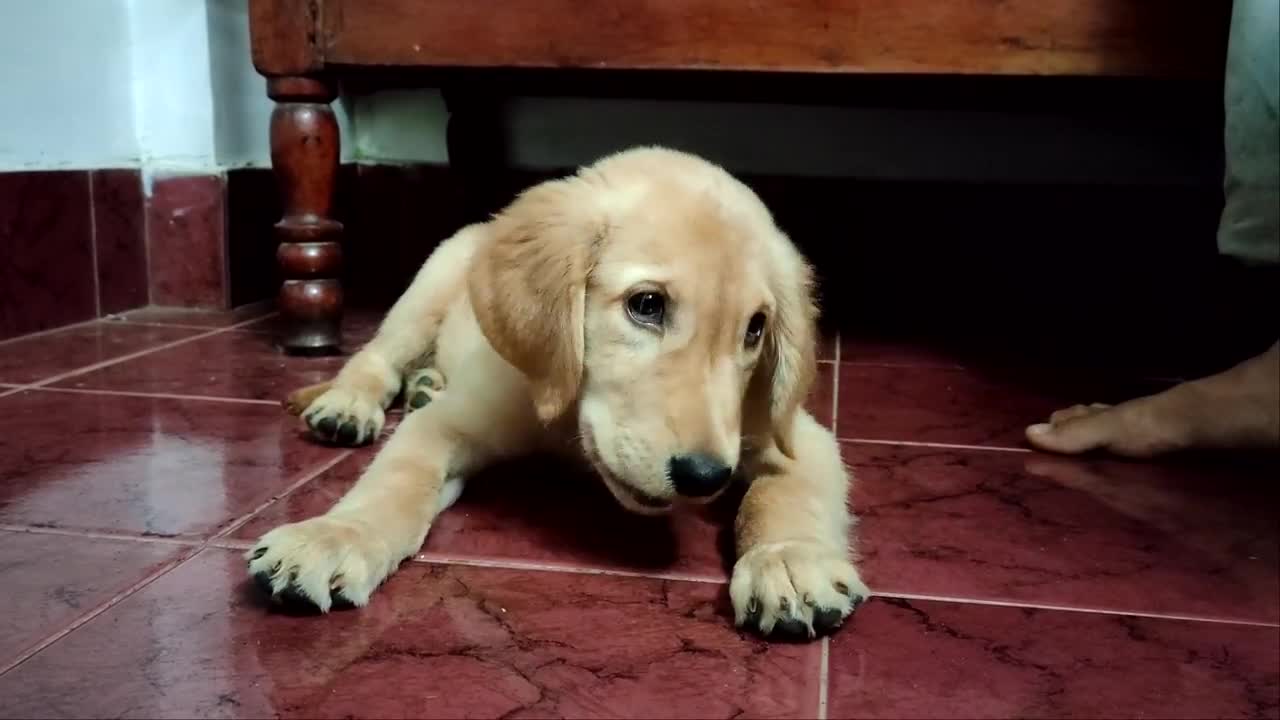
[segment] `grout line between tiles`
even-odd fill
[[[873,445],[899,446],[944,449],[984,451],[1012,453],[1032,453],[1032,449],[1014,447],[948,443],[899,440],[892,440],[857,438],[838,438],[839,442],[843,443]]]
[[[202,401],[228,403],[279,406],[279,402],[275,401],[249,398],[240,398],[164,393],[155,393],[88,388],[34,387],[32,388],[21,388],[29,391],[97,395],[191,401]]]
[[[856,367],[878,368],[952,370],[962,371],[970,369],[963,365],[951,363],[920,361],[916,362],[910,361],[872,361],[848,360],[843,364]]]
[[[151,213],[154,190],[153,176],[151,171],[144,169],[139,173],[139,180],[141,195],[141,226],[143,244],[144,258],[146,269],[146,299],[148,307],[152,304],[154,294],[153,289],[154,281],[151,246]]]
[[[228,550],[246,550],[253,546],[254,541],[237,539],[222,537],[214,537],[209,540],[208,547],[212,548]]]
[[[13,524],[0,524],[0,531],[18,533],[75,537],[90,539],[111,540],[183,546],[200,546],[202,541],[195,538],[186,539],[179,537],[172,537],[86,530],[75,530],[60,528]]]
[[[256,318],[221,328],[212,329],[208,331],[118,357],[106,360],[59,374],[39,381],[22,385],[20,389],[25,390],[37,389],[50,384],[133,360],[150,354],[159,352],[238,329],[242,326],[256,322],[263,318]]]
[[[93,277],[94,301],[95,309],[94,318],[102,318],[102,291],[99,270],[99,256],[98,247],[99,243],[96,211],[95,188],[95,178],[98,172],[86,170],[88,190],[91,250]]]
[[[96,317],[91,319],[25,334],[0,340],[0,347],[28,340],[66,331],[93,325],[102,321],[101,319]]]
[[[1280,628],[1280,623],[1275,622],[1244,620],[1130,610],[1118,610],[1055,605],[1042,603],[952,597],[923,594],[888,592],[873,592],[873,596],[877,597],[987,606],[1106,615],[1216,624],[1271,628]]]
[[[816,715],[817,720],[824,720],[828,719],[830,660],[830,637],[822,637],[821,642],[818,681],[818,703]]]
[[[222,530],[214,534],[205,544],[208,545],[215,540],[220,540],[249,522],[267,508],[290,495],[304,485],[328,471],[354,454],[354,450],[346,450],[312,470],[307,472],[280,492],[263,502],[240,518],[233,521]]]
[[[168,322],[136,321],[117,319],[103,318],[103,322],[111,326],[120,327],[150,327],[207,331],[217,329],[227,329],[215,326],[188,324]],[[239,332],[248,332],[256,334],[268,334],[268,330],[259,330],[248,328],[241,328]]]
[[[835,337],[834,360],[835,363],[832,369],[832,397],[831,420],[831,429],[833,436],[838,437],[839,392],[839,383],[841,364],[841,337],[838,331]]]
[[[460,557],[430,552],[420,552],[410,558],[411,562],[497,569],[549,572],[583,575],[598,575],[711,584],[725,584],[729,581],[725,578],[691,573],[653,573],[605,568],[599,568],[505,559]]]
[[[4,665],[0,665],[0,677],[15,669],[42,651],[89,622],[178,567],[199,553],[202,547],[193,547],[190,553],[185,554],[161,566],[130,586],[119,592],[103,603],[73,620],[61,629],[32,646]]]

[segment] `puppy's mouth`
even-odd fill
[[[649,495],[618,481],[608,473],[597,468],[608,489],[626,509],[641,514],[653,515],[667,513],[672,507],[672,503],[665,499]]]
[[[585,456],[595,471],[601,478],[606,487],[619,503],[627,510],[642,515],[658,515],[668,513],[672,508],[673,504],[671,500],[654,496],[639,490],[617,479],[600,458],[592,434],[585,428],[581,436]]]

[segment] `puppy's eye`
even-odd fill
[[[627,306],[628,313],[633,320],[640,324],[660,327],[663,323],[665,312],[665,298],[661,294],[654,292],[640,292],[628,297]]]
[[[749,348],[753,348],[759,344],[764,332],[766,321],[766,316],[762,313],[757,313],[750,318],[745,335],[744,344]]]

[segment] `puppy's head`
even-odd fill
[[[660,149],[641,149],[612,156],[570,178],[544,183],[526,192],[492,221],[490,238],[478,254],[470,276],[471,299],[482,330],[497,351],[528,378],[538,414],[546,423],[572,412],[576,417],[583,449],[617,499],[628,509],[645,513],[665,512],[678,497],[696,502],[714,499],[728,484],[746,447],[773,445],[790,455],[793,422],[814,375],[815,316],[810,269],[753,192],[721,169],[693,156]]]

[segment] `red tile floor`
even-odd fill
[[[1057,371],[1001,371],[890,343],[830,342],[810,407],[836,430],[854,472],[864,574],[877,594],[835,638],[807,645],[768,645],[731,628],[725,587],[728,505],[658,521],[628,516],[592,481],[537,459],[496,469],[436,523],[420,556],[392,578],[368,608],[317,618],[273,613],[246,581],[241,551],[266,528],[321,511],[349,485],[373,451],[341,451],[312,445],[276,404],[287,389],[328,377],[342,360],[284,358],[271,348],[265,310],[212,315],[153,310],[0,344],[0,582],[7,610],[0,618],[0,717],[460,717],[631,716],[704,717],[1277,717],[1280,713],[1280,495],[1274,458],[1188,459],[1158,464],[1061,460],[1025,451],[1019,428],[1065,402],[1123,397],[1151,383]],[[369,335],[376,319],[360,315],[348,325],[352,345]]]

